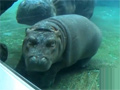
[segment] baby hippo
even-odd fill
[[[46,72],[47,74],[42,77],[41,78],[45,77],[42,84],[45,83],[43,84],[47,85],[47,80],[48,80],[48,82],[54,81],[55,75],[56,77],[57,72],[64,68],[74,65],[77,62],[83,63],[83,64],[89,61],[89,59],[95,55],[100,45],[101,41],[101,33],[98,27],[85,17],[78,15],[73,14],[69,15],[57,16],[46,19],[39,22],[34,25],[26,30],[26,36],[23,43],[22,54],[22,59],[25,64],[26,71],[31,72]],[[48,83],[48,84],[52,84],[50,83]]]

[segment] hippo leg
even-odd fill
[[[15,69],[17,72],[25,77],[27,76],[27,72],[25,70],[25,64],[23,55],[22,55],[18,64]]]
[[[41,87],[45,88],[46,87],[50,86],[54,83],[55,79],[56,76],[59,71],[64,68],[64,65],[61,63],[55,63],[57,64],[53,64],[51,68],[43,74],[42,79],[41,77],[40,83]]]
[[[78,61],[77,63],[79,67],[84,68],[86,67],[91,58],[90,56],[90,58],[86,58]]]
[[[56,76],[59,71],[64,68],[64,64],[62,63],[55,63],[57,64],[52,64],[54,65],[50,68],[51,69],[46,72],[45,73],[42,77],[40,83],[42,86],[42,87],[46,87],[51,86],[54,82]],[[79,60],[77,63],[70,67],[64,69],[69,69],[74,70],[72,71],[79,69],[84,68],[88,65],[87,64],[91,58],[84,58],[86,59]]]
[[[63,69],[62,64],[58,63],[56,64],[54,64],[48,71],[44,72],[28,72],[26,78],[32,82],[39,87],[43,89],[44,88],[46,88],[50,86],[54,83],[56,75],[57,75],[57,71],[58,73],[61,69],[62,67]]]
[[[6,45],[2,43],[0,43],[0,61],[1,59],[4,63],[7,59],[8,55],[8,49]]]

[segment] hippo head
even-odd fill
[[[41,29],[39,29],[30,28],[26,30],[26,36],[23,43],[23,51],[22,49],[23,57],[24,57],[27,71],[39,71],[41,72],[46,71],[50,68],[53,63],[58,62],[60,57],[62,53],[62,47],[60,37],[60,32],[56,31],[53,31],[45,29],[39,28]]]
[[[16,20],[17,18],[18,23],[30,25],[32,25],[36,23],[41,20],[45,19],[49,17],[55,16],[56,15],[54,7],[52,4],[52,1],[50,0],[23,0],[20,4],[18,8],[17,13]]]

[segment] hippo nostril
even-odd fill
[[[36,65],[37,61],[37,60],[35,56],[31,56],[30,59],[30,63],[35,63]]]
[[[43,58],[40,59],[42,60],[39,60],[39,64],[43,65],[47,64],[47,58],[43,57]]]

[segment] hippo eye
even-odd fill
[[[54,40],[49,40],[48,42],[47,40],[46,47],[55,47],[56,43]]]
[[[28,40],[28,44],[29,46],[33,46],[37,44],[38,44],[38,43],[37,39],[31,36]]]
[[[27,45],[27,49],[34,46],[34,44],[30,42],[28,42]]]
[[[28,42],[29,47],[30,46],[31,46],[35,45],[31,42]]]
[[[28,47],[35,47],[37,44],[37,42],[29,40],[27,44]]]

